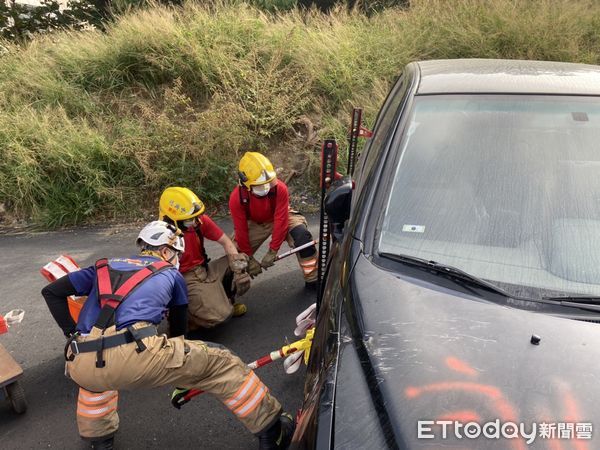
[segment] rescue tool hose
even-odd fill
[[[272,362],[299,352],[305,351],[305,362],[307,362],[309,353],[312,343],[314,332],[314,328],[307,330],[304,338],[282,347],[246,365],[251,369],[256,369],[264,366]],[[177,388],[172,394],[171,403],[175,408],[179,409],[197,395],[201,395],[204,391],[197,389],[181,389]]]

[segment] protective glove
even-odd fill
[[[175,408],[179,409],[190,400],[187,396],[190,393],[191,389],[183,388],[175,388],[171,395],[171,403]]]
[[[229,267],[233,273],[240,273],[246,270],[248,266],[248,256],[243,253],[238,253],[236,254],[228,254]]]
[[[261,273],[262,273],[262,269],[260,263],[252,256],[251,256],[248,261],[248,266],[247,271],[251,278],[255,277],[256,276]]]
[[[241,296],[245,293],[250,289],[251,282],[251,278],[249,274],[245,272],[241,272],[239,273],[234,273],[233,277],[233,281],[236,293],[237,296]]]
[[[264,256],[261,262],[261,263],[262,268],[266,268],[265,269],[274,265],[275,260],[277,256],[277,252],[275,250],[269,249],[267,253]]]

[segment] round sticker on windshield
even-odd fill
[[[404,224],[402,230],[404,232],[423,233],[425,232],[425,226],[420,225],[416,225]]]

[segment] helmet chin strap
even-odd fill
[[[177,254],[177,252],[174,252],[173,256],[170,259],[166,260],[166,261],[174,266],[173,261],[178,255]]]
[[[170,258],[165,260],[176,268],[179,269],[179,261],[178,256],[179,258],[179,253],[176,251],[170,248],[169,249],[173,251],[173,256]],[[177,262],[176,263],[172,262],[177,258]]]

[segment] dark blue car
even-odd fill
[[[410,63],[391,90],[358,163],[354,182],[338,182],[329,194],[326,209],[335,231],[306,382],[304,404],[294,439],[295,448],[383,449],[387,448],[508,449],[546,448],[561,449],[600,449],[600,405],[600,97],[600,67],[567,63],[495,60],[442,60]]]

